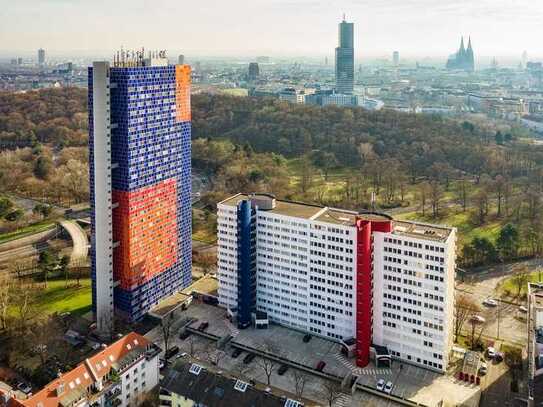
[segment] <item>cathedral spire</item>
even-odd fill
[[[463,52],[465,52],[464,39],[462,35],[461,40],[460,50],[461,54]]]
[[[471,50],[472,50],[471,37],[469,36],[468,44],[468,48],[466,49]]]

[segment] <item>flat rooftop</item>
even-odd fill
[[[357,212],[353,211],[327,207],[318,205],[292,201],[288,201],[276,199],[267,194],[237,194],[220,202],[220,204],[229,206],[236,207],[240,201],[249,199],[262,200],[266,200],[275,199],[275,206],[271,209],[265,210],[267,212],[309,220],[313,220],[336,225],[350,226],[354,226],[357,219],[385,221],[392,218],[386,214]],[[400,235],[411,237],[422,238],[435,241],[445,241],[449,236],[452,231],[452,228],[436,225],[405,221],[398,221],[394,220],[394,233]]]

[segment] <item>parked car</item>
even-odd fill
[[[491,298],[487,298],[481,303],[486,306],[494,307],[498,305],[497,301]]]
[[[191,332],[187,330],[182,330],[182,331],[179,336],[180,339],[182,340],[186,340],[191,334]]]
[[[479,368],[479,372],[477,373],[481,376],[482,376],[486,375],[488,371],[488,367],[486,363],[482,363],[480,367]]]
[[[483,323],[487,320],[485,318],[479,315],[474,315],[472,318],[472,320],[478,323]]]
[[[280,366],[277,372],[279,376],[280,375],[281,376],[285,374],[289,367],[289,366],[284,364]]]
[[[177,359],[182,358],[184,358],[188,356],[188,353],[187,352],[183,352],[179,354],[176,357]]]
[[[164,358],[167,360],[171,358],[179,352],[179,348],[178,346],[174,346],[170,348],[165,352]]]
[[[29,384],[25,382],[22,381],[17,384],[17,389],[24,393],[24,394],[29,395],[32,391],[32,390]]]
[[[486,351],[487,357],[491,359],[493,359],[496,355],[496,351],[494,347],[488,347]]]
[[[166,362],[165,359],[161,358],[159,358],[159,368],[160,370],[164,368],[166,366]]]
[[[319,361],[316,367],[316,370],[320,372],[322,372],[324,368],[326,365],[327,364],[323,361]]]
[[[249,364],[256,356],[256,355],[252,353],[248,353],[243,360],[243,361],[245,364]]]
[[[496,352],[495,357],[494,355],[494,360],[498,363],[502,362],[504,359],[504,353],[500,352]]]
[[[380,379],[377,381],[376,388],[379,391],[383,391],[385,386],[385,381],[384,379]]]
[[[391,394],[393,387],[393,383],[390,381],[388,381],[385,386],[384,388],[384,392],[388,394]]]
[[[209,326],[209,323],[206,321],[202,321],[204,322],[201,322],[197,329],[198,329],[198,331],[202,332],[206,330]]]
[[[311,339],[313,337],[309,334],[305,334],[307,335],[304,335],[303,340],[304,343],[308,343]]]
[[[520,306],[519,309],[520,312],[526,313],[528,312],[528,308],[524,306]]]
[[[233,351],[232,356],[232,358],[237,358],[243,351],[241,349],[237,348]]]

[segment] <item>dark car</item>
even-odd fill
[[[288,369],[289,368],[288,365],[283,364],[283,365],[280,366],[277,372],[280,376],[284,375]]]
[[[250,354],[247,354],[243,360],[243,361],[245,364],[249,364],[256,356],[256,355],[252,353],[248,353]]]
[[[191,334],[191,332],[187,330],[184,330],[180,333],[179,338],[182,340],[184,340],[188,338]]]
[[[170,348],[165,352],[165,359],[167,360],[171,358],[179,352],[179,348],[178,346],[174,346]]]
[[[238,348],[237,348],[233,351],[232,356],[232,358],[237,358],[242,352],[242,350]]]
[[[197,329],[198,329],[198,331],[202,332],[206,330],[209,326],[209,323],[206,321],[205,321],[201,323],[200,324]]]
[[[304,335],[303,340],[304,343],[308,343],[311,339],[313,337],[309,334],[305,334],[307,335]]]
[[[326,365],[327,364],[323,361],[319,361],[316,367],[316,370],[320,372],[322,372],[324,368]]]

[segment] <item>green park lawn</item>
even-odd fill
[[[0,234],[0,243],[3,243],[20,238],[33,234],[45,231],[54,227],[55,222],[48,220],[36,223],[20,228],[12,232]]]
[[[514,281],[514,277],[510,277],[501,283],[499,289],[501,293],[509,293],[514,296],[518,293],[518,287]],[[535,271],[529,274],[528,282],[535,283],[539,282],[540,272],[541,274],[541,281],[543,281],[543,269],[540,271]],[[524,296],[527,292],[527,284],[524,284],[521,290],[521,296]]]
[[[65,279],[57,280],[53,280],[49,281],[46,288],[38,294],[37,301],[37,307],[41,312],[49,314],[56,312],[60,313],[67,312],[78,315],[83,315],[91,310],[91,282],[90,278],[81,278],[79,288],[75,279],[69,279],[67,288]]]

